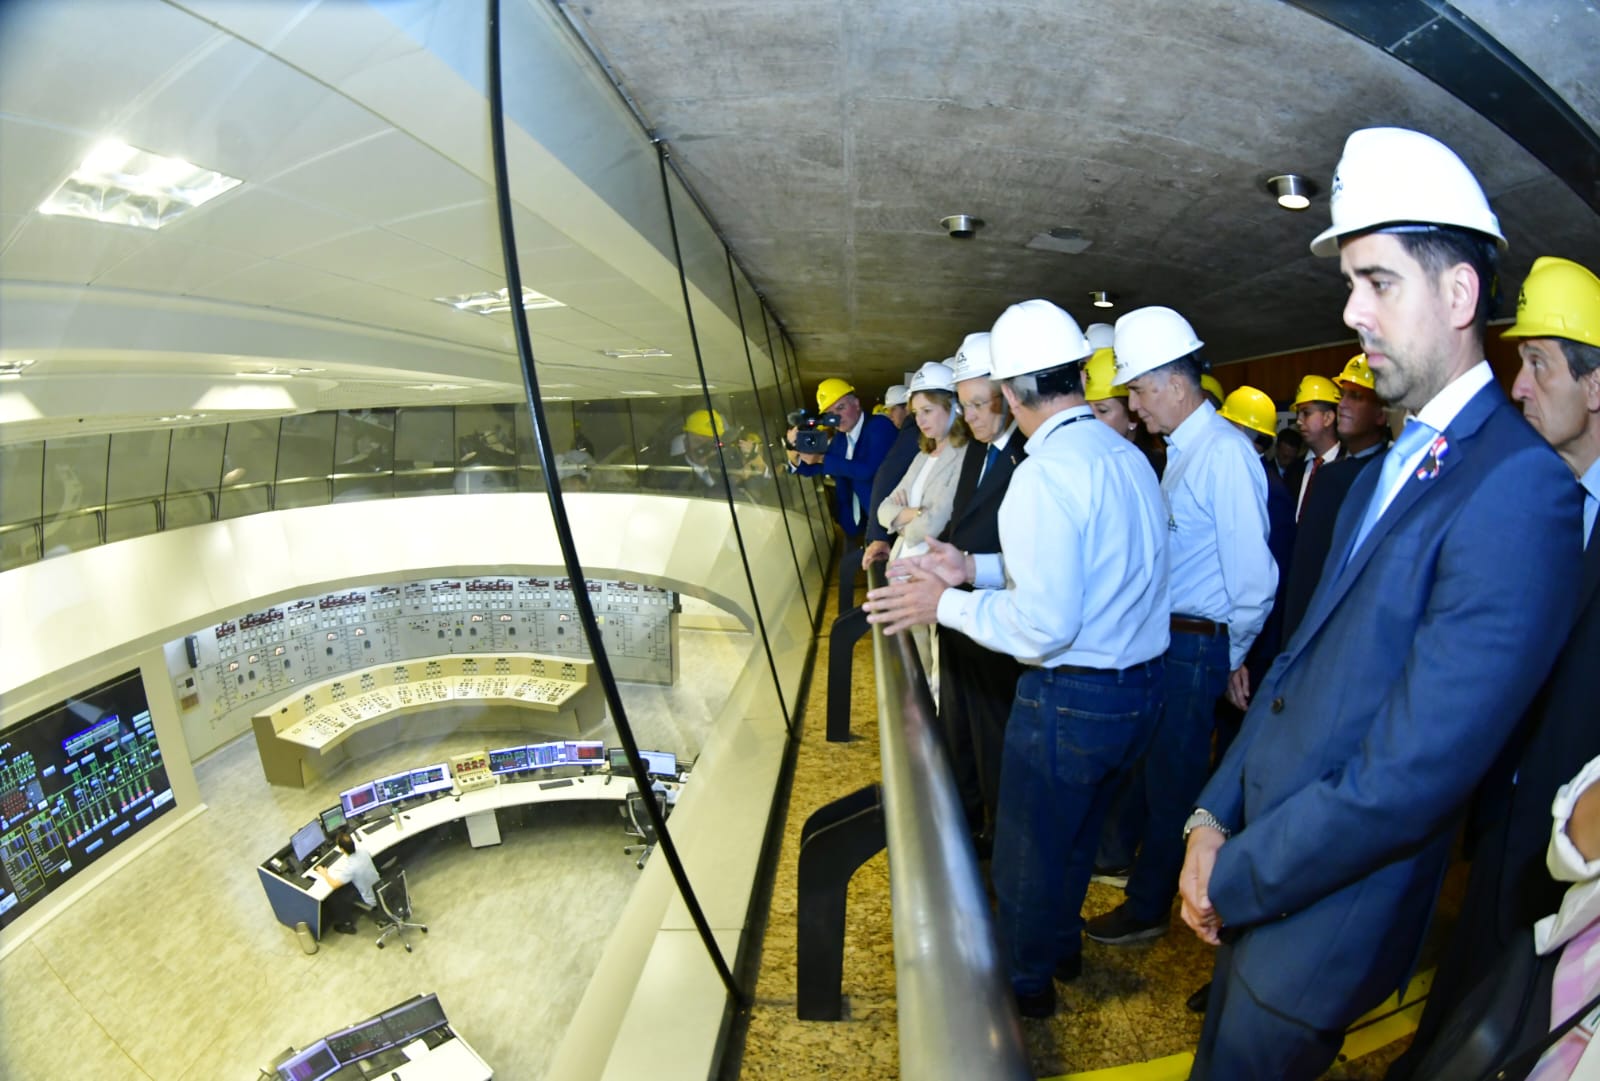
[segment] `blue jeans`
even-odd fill
[[[1081,952],[1082,910],[1105,815],[1115,784],[1144,751],[1160,712],[1163,677],[1160,657],[1146,665],[1120,672],[1070,673],[1030,668],[1021,677],[1005,732],[992,868],[997,900],[997,925],[1013,988],[1018,994],[1035,994],[1049,987],[1055,965]]]
[[[1209,774],[1214,703],[1225,692],[1230,672],[1229,638],[1225,633],[1206,635],[1174,631],[1165,658],[1165,705],[1142,765],[1148,820],[1142,846],[1126,889],[1130,914],[1140,923],[1150,924],[1169,919],[1185,854],[1182,829]]]

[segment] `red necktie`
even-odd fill
[[[1301,497],[1300,505],[1297,511],[1296,522],[1298,523],[1303,512],[1313,486],[1316,474],[1323,462],[1322,456],[1313,456],[1310,473],[1307,478],[1304,490]]]

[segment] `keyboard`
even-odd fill
[[[575,783],[572,779],[559,779],[540,783],[540,788],[546,790],[558,788],[569,787]]]

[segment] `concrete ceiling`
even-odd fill
[[[554,396],[685,395],[699,379],[664,216],[629,209],[660,197],[654,154],[603,74],[577,67],[561,16],[582,30],[697,193],[795,341],[806,380],[843,373],[876,388],[925,359],[944,357],[1016,299],[1048,295],[1089,323],[1088,290],[1116,293],[1117,309],[1162,302],[1188,313],[1218,362],[1343,339],[1337,269],[1305,248],[1327,215],[1325,196],[1303,215],[1281,212],[1257,185],[1270,172],[1299,171],[1326,185],[1347,132],[1368,124],[1408,124],[1441,135],[1477,170],[1511,238],[1507,294],[1537,254],[1556,253],[1600,267],[1600,215],[1511,137],[1381,49],[1278,0],[847,3],[836,0],[594,0],[554,8],[543,0],[506,0],[511,182],[524,280],[568,307],[529,314],[542,378]],[[517,399],[521,380],[507,318],[457,313],[432,298],[502,286],[483,93],[482,0],[14,0],[0,5],[0,361],[33,360],[21,378],[0,380],[0,442],[161,425],[179,413],[211,420],[323,409]],[[244,177],[243,186],[157,232],[42,216],[37,205],[105,135]],[[1600,127],[1596,4],[1582,0],[1464,0],[1458,5],[1538,75],[1591,127]],[[736,311],[754,299],[727,286],[714,236],[679,209],[699,341],[711,381],[749,385]],[[948,240],[937,221],[949,213],[973,213],[988,223],[970,242]],[[1056,228],[1086,245],[1078,255],[1027,249],[1030,238]],[[613,361],[605,349],[664,348],[667,360]],[[248,378],[268,367],[308,369],[285,381]],[[770,359],[756,355],[757,375],[770,384]]]
[[[1189,316],[1217,362],[1346,339],[1336,264],[1310,256],[1307,242],[1327,221],[1326,190],[1347,133],[1359,127],[1394,124],[1427,130],[1453,145],[1480,177],[1510,238],[1506,296],[1539,254],[1559,254],[1600,267],[1600,216],[1510,136],[1380,48],[1279,0],[1063,2],[787,0],[581,0],[566,7],[693,185],[795,338],[804,377],[844,374],[882,385],[922,360],[950,356],[965,333],[987,328],[1008,303],[1032,296],[1048,296],[1086,323],[1108,317],[1089,305],[1089,290],[1109,290],[1120,299],[1110,316],[1144,304],[1169,304]],[[1600,13],[1585,0],[1466,0],[1456,5],[1538,75],[1592,128],[1600,127],[1600,69],[1593,63]],[[1282,212],[1258,185],[1281,171],[1310,175],[1324,192],[1305,213]],[[1065,229],[1088,243],[1079,255],[1029,249],[1031,237]],[[987,223],[972,241],[951,241],[938,222],[953,212],[975,215]]]

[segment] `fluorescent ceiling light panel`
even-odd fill
[[[36,362],[33,358],[0,362],[0,377],[19,377],[23,370],[31,366]]]
[[[695,383],[689,384],[672,384],[677,389],[693,391],[702,389],[701,384]],[[708,390],[717,390],[717,384],[711,383],[706,383],[704,389]]]
[[[155,230],[241,184],[242,180],[194,165],[183,159],[158,155],[113,139],[96,144],[82,163],[39,208],[39,213],[73,217]]]
[[[650,390],[623,390],[621,393],[626,396],[659,396],[658,392]]]
[[[433,298],[437,302],[446,304],[458,310],[487,315],[509,312],[511,306],[508,287],[490,292],[481,292]],[[524,286],[522,293],[524,310],[534,310],[565,307],[564,303]]]
[[[603,355],[617,359],[671,358],[672,354],[662,349],[653,347],[624,349],[603,350]]]

